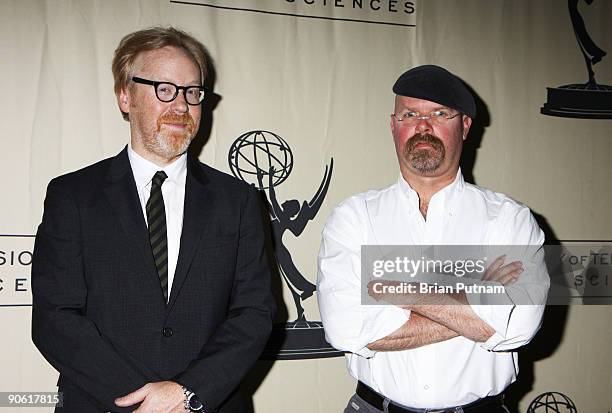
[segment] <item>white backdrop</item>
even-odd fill
[[[505,193],[532,207],[558,239],[612,240],[609,185],[612,169],[612,121],[553,118],[538,113],[546,98],[546,88],[588,80],[564,0],[529,1],[445,0],[396,1],[312,0],[259,0],[197,1],[214,7],[158,0],[0,0],[0,66],[2,127],[0,245],[0,323],[3,332],[0,350],[0,391],[54,391],[56,374],[38,353],[30,341],[29,256],[41,214],[46,185],[51,178],[120,152],[130,133],[116,106],[110,64],[114,49],[124,34],[152,25],[175,25],[193,34],[207,46],[216,64],[215,91],[221,99],[212,115],[210,136],[199,158],[228,173],[227,154],[234,139],[250,130],[268,130],[285,138],[294,153],[294,169],[287,181],[276,188],[279,199],[309,200],[320,184],[326,164],[334,157],[334,170],[330,188],[321,210],[299,238],[286,234],[284,241],[305,277],[316,281],[316,257],[323,221],[339,201],[354,193],[386,185],[396,179],[398,171],[388,125],[393,103],[391,86],[399,74],[414,65],[430,63],[445,66],[461,76],[485,102],[488,120],[473,149],[475,160],[468,171],[477,184]],[[532,350],[526,352],[519,393],[522,411],[538,393],[557,390],[571,397],[583,412],[607,412],[612,409],[610,345],[612,341],[612,307],[573,307],[553,310]],[[341,358],[260,363],[250,382],[256,412],[339,412],[354,389]],[[600,47],[612,54],[612,3],[604,1],[580,5],[589,32]],[[595,65],[598,82],[612,84],[612,56]],[[304,303],[307,313],[317,318],[316,295]],[[288,290],[284,292],[290,318],[296,315]],[[260,385],[258,372],[269,369]]]

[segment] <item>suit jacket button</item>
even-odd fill
[[[162,335],[165,337],[171,337],[173,335],[173,331],[172,328],[168,327],[164,327],[162,330]]]

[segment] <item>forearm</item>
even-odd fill
[[[496,332],[493,328],[479,317],[471,308],[464,293],[457,293],[455,294],[435,294],[435,296],[429,295],[420,299],[420,303],[403,306],[408,309],[438,323],[464,337],[477,342],[485,342]]]
[[[402,327],[391,334],[368,345],[369,349],[375,351],[394,351],[411,349],[447,340],[458,336],[459,334],[443,325],[429,319],[415,312],[412,312],[409,320]]]

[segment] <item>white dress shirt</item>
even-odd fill
[[[410,311],[389,305],[361,305],[360,250],[361,245],[534,245],[542,247],[544,236],[528,208],[505,196],[464,182],[460,170],[453,183],[438,192],[430,199],[426,221],[420,213],[418,195],[401,176],[396,184],[381,190],[362,193],[349,198],[337,206],[325,225],[319,256],[317,293],[319,306],[327,340],[336,348],[347,351],[347,365],[351,375],[395,402],[405,406],[417,408],[442,408],[467,404],[480,398],[501,393],[517,377],[518,369],[517,355],[513,350],[529,342],[540,327],[549,281],[541,247],[530,260],[522,256],[524,270],[515,286],[524,303],[538,303],[531,305],[513,305],[518,301],[508,298],[509,305],[487,305],[469,293],[467,299],[475,313],[496,331],[485,343],[477,343],[461,336],[441,342],[403,351],[371,351],[366,346],[400,328],[410,317]]]
[[[128,144],[128,155],[144,217],[147,224],[146,204],[150,196],[152,178],[157,171],[163,170],[168,176],[162,184],[162,188],[166,217],[168,249],[168,299],[169,299],[177,263],[180,245],[180,239],[182,231],[187,165],[187,155],[183,154],[176,160],[166,167],[162,168],[140,156]]]

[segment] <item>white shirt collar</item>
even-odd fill
[[[166,173],[168,177],[166,181],[180,184],[185,182],[187,162],[187,153],[183,154],[172,163],[162,168],[139,155],[133,149],[130,142],[128,145],[128,156],[129,160],[137,187],[144,187],[150,184],[153,177],[156,172],[162,170]]]
[[[457,173],[453,182],[435,193],[430,201],[430,206],[432,201],[441,202],[448,207],[452,207],[454,198],[455,199],[461,194],[465,187],[465,182],[462,175],[461,169],[459,168]],[[419,205],[419,198],[418,194],[403,177],[400,172],[398,180],[398,184],[402,192],[408,199],[411,206],[415,206],[418,211]]]

